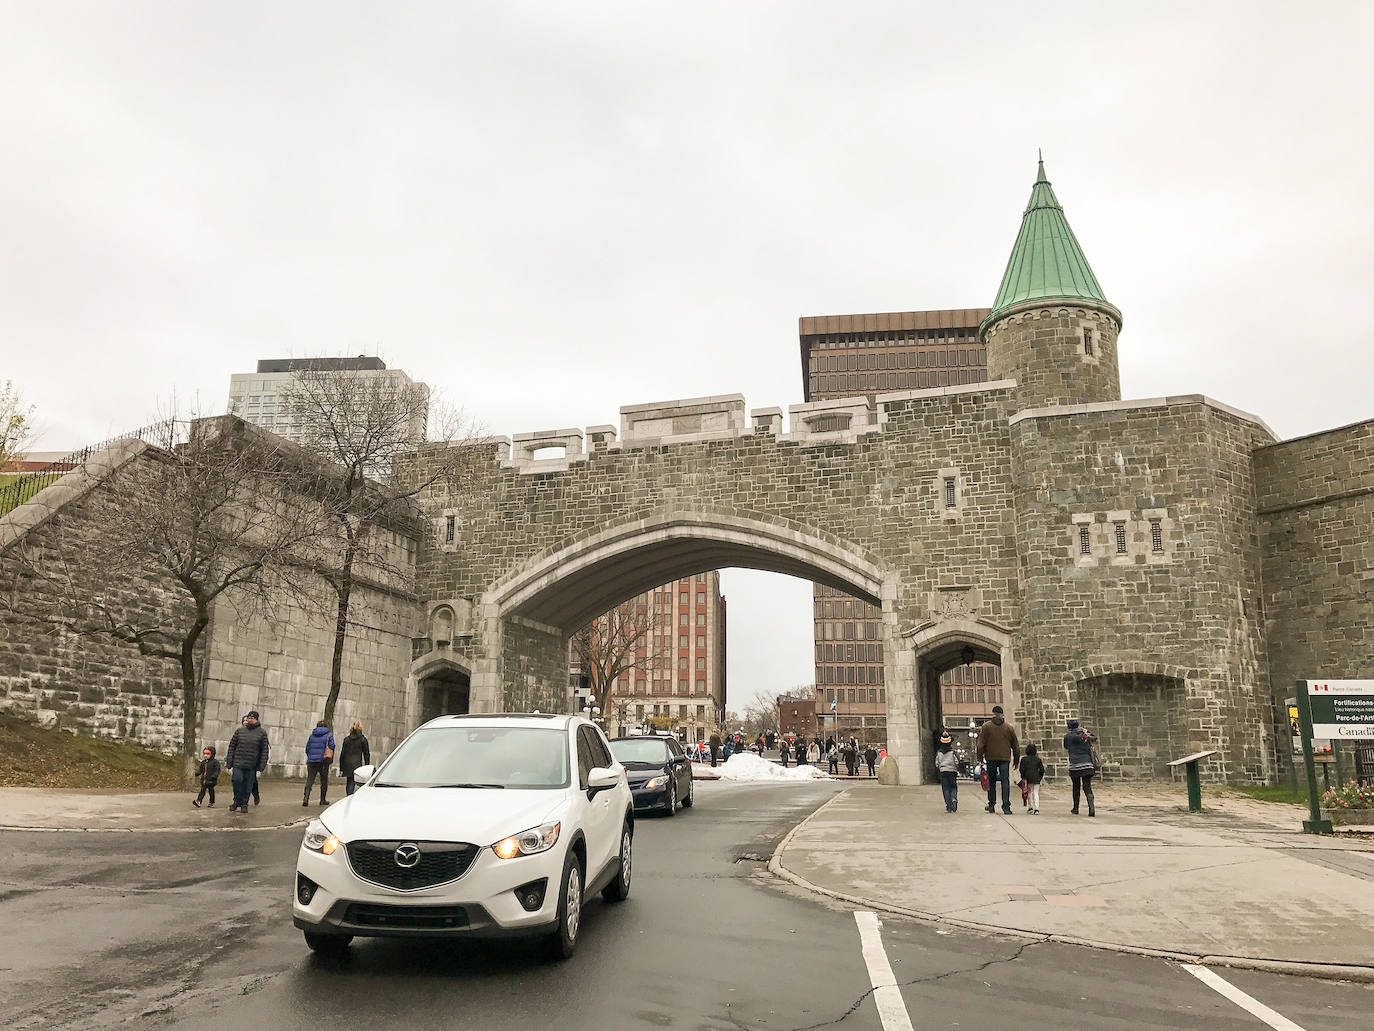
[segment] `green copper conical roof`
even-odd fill
[[[1015,245],[1010,256],[997,296],[985,325],[997,319],[1002,312],[1020,303],[1044,299],[1081,299],[1108,304],[1101,288],[1082,251],[1046,176],[1042,159],[1039,163],[1038,173]]]

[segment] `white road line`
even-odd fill
[[[860,911],[854,913],[861,940],[861,950],[874,992],[874,1000],[884,1031],[914,1031],[912,1024],[881,941],[879,921],[875,913]]]
[[[1265,1023],[1276,1031],[1305,1031],[1302,1027],[1256,1000],[1244,992],[1232,985],[1210,969],[1197,965],[1181,964],[1185,970],[1220,994]]]

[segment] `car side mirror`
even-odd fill
[[[360,785],[367,784],[372,778],[376,771],[375,765],[364,765],[355,770],[353,776],[355,782]]]
[[[619,783],[619,774],[613,768],[602,767],[590,770],[588,774],[588,794],[589,798],[600,792],[613,788]]]

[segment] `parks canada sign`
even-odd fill
[[[1314,737],[1331,739],[1374,738],[1374,680],[1312,680],[1307,682],[1311,711],[1312,733]]]

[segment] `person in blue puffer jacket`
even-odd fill
[[[334,754],[335,740],[325,721],[320,720],[312,731],[305,746],[307,774],[302,805],[307,807],[317,775],[320,781],[320,806],[327,805],[327,790],[329,766]]]

